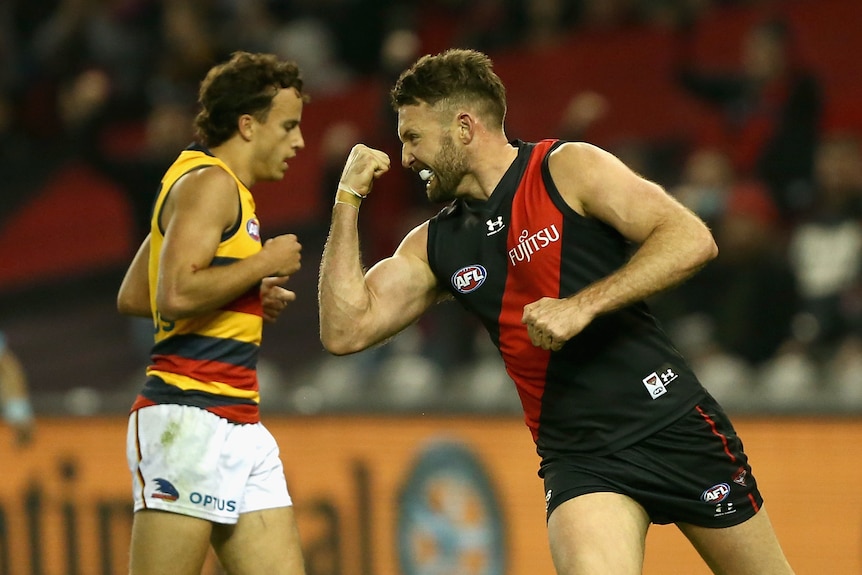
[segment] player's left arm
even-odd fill
[[[144,317],[152,317],[149,286],[148,273],[150,246],[150,235],[146,236],[134,257],[122,281],[117,298],[117,307],[120,314]]]
[[[615,272],[563,300],[546,298],[525,306],[524,321],[534,343],[546,349],[558,349],[598,316],[628,306],[681,283],[718,255],[718,250],[711,232],[702,220],[672,197],[660,186],[638,175],[612,154],[588,143],[566,143],[550,154],[549,165],[551,175],[562,196],[571,208],[583,216],[600,220],[616,229],[623,236],[638,246],[629,261]]]

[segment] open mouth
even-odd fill
[[[426,168],[419,171],[419,175],[422,180],[426,182],[430,182],[433,178],[435,174],[432,170]]]

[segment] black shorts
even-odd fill
[[[653,523],[662,524],[682,522],[704,527],[721,528],[740,524],[757,513],[763,502],[740,440],[726,414],[714,399],[707,397],[674,423],[633,445],[608,455],[573,454],[546,454],[538,474],[544,478],[547,517],[562,503],[580,495],[596,492],[613,492],[627,495],[644,507]]]

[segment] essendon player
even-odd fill
[[[775,535],[741,442],[720,406],[710,397],[650,313],[643,300],[686,279],[717,255],[716,244],[704,223],[655,184],[636,175],[614,156],[590,144],[547,140],[535,143],[508,140],[504,132],[505,90],[486,55],[472,50],[453,50],[420,59],[400,77],[391,93],[402,147],[402,164],[425,180],[428,198],[448,205],[434,217],[410,231],[392,256],[363,271],[356,228],[360,205],[375,181],[390,168],[387,155],[359,144],[350,152],[339,185],[320,273],[320,327],[322,344],[333,354],[352,354],[386,340],[413,322],[434,303],[450,296],[481,320],[497,347],[520,396],[526,421],[541,458],[551,552],[558,574],[641,574],[646,533],[651,523],[676,523],[715,573],[738,575],[792,574]]]

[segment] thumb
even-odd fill
[[[272,276],[263,278],[262,283],[263,287],[269,288],[280,285],[286,282],[291,276],[286,275],[284,276]]]

